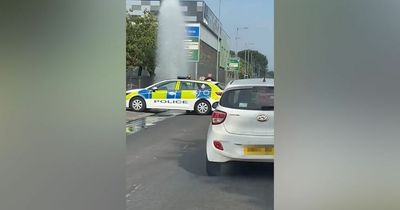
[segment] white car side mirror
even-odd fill
[[[212,104],[212,108],[216,109],[218,107],[219,103],[220,102],[216,102]]]

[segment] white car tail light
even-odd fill
[[[223,151],[224,150],[223,146],[221,142],[217,140],[214,140],[213,143],[214,147],[218,149],[219,150]]]
[[[219,111],[217,110],[213,112],[212,115],[212,125],[217,125],[222,123],[222,121],[223,123],[227,115],[225,112]]]

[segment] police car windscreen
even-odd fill
[[[274,87],[253,87],[251,88],[235,89],[226,91],[220,100],[220,105],[224,107],[237,109],[252,110],[274,110]]]
[[[225,86],[225,85],[221,83],[217,83],[216,85],[222,90],[224,90]]]

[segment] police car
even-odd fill
[[[204,115],[212,113],[212,105],[217,102],[218,102],[222,94],[221,88],[213,82],[182,79],[176,79],[174,80],[167,80],[156,83],[146,88],[130,90],[126,91],[126,108],[129,108],[134,111],[141,112],[147,109],[171,109],[180,110],[195,111],[197,114]]]

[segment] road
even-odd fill
[[[223,166],[223,175],[218,177],[208,177],[205,172],[205,142],[210,116],[186,115],[188,114],[174,115],[164,114],[165,118],[161,121],[159,120],[146,129],[141,129],[127,137],[127,180],[126,197],[128,210],[215,210],[222,210],[226,209],[233,210],[264,210],[273,209],[273,165],[266,163],[230,163]],[[138,123],[145,126],[145,123]]]

